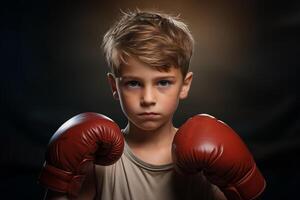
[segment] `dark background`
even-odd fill
[[[199,1],[195,0],[143,1],[134,0],[130,1],[111,0],[109,1],[28,1],[1,3],[1,137],[0,152],[1,178],[0,193],[9,199],[41,199],[43,195],[43,188],[37,184],[37,178],[43,163],[45,150],[50,137],[62,123],[76,114],[89,111],[101,113],[109,116],[123,127],[126,122],[117,101],[113,100],[106,78],[107,68],[100,45],[104,33],[120,15],[119,9],[155,9],[175,15],[180,14],[189,27],[196,40],[195,53],[192,59],[191,69],[195,75],[190,95],[187,100],[182,101],[175,116],[175,123],[178,127],[189,117],[198,113],[208,113],[224,121],[237,131],[251,150],[267,182],[267,187],[262,199],[297,199],[300,175],[298,159],[300,147],[300,120],[298,79],[300,34],[300,7],[298,1],[245,1]]]

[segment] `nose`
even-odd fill
[[[149,86],[147,87],[145,87],[142,93],[141,98],[140,104],[144,107],[151,106],[155,105],[156,103],[155,91]]]

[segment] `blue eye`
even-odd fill
[[[135,88],[140,87],[140,83],[137,81],[128,81],[127,83],[126,81],[126,86],[130,87],[131,88]]]
[[[161,80],[158,82],[158,86],[163,87],[167,87],[171,85],[171,81],[167,80]]]

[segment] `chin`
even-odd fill
[[[161,125],[160,123],[152,121],[148,121],[146,122],[136,123],[136,126],[142,130],[149,131],[153,131],[159,128]]]

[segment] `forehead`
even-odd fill
[[[129,57],[126,63],[122,63],[119,67],[119,75],[120,77],[127,76],[131,76],[141,78],[151,78],[167,76],[173,76],[176,78],[181,78],[182,76],[181,72],[179,68],[171,67],[167,69],[169,70],[158,70],[158,69],[140,61],[139,60],[132,57]]]

